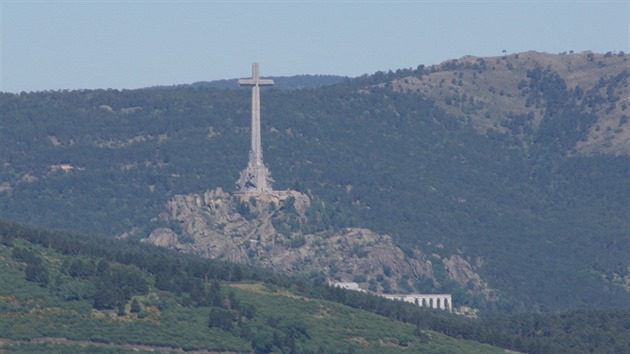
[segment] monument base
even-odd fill
[[[272,202],[280,202],[285,200],[292,196],[291,190],[271,190],[267,191],[237,191],[232,194],[237,197],[242,201],[247,201],[253,198],[255,199],[264,200]]]

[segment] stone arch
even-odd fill
[[[420,307],[445,310],[452,312],[453,308],[451,294],[384,294],[380,296],[382,296],[392,300],[405,302],[413,304]]]

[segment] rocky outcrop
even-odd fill
[[[173,248],[177,246],[178,242],[178,235],[172,230],[168,228],[158,228],[153,231],[148,238],[144,240],[144,241],[155,245],[161,247]]]
[[[442,260],[445,269],[450,278],[459,283],[464,289],[468,289],[473,292],[483,294],[487,300],[494,300],[495,295],[488,286],[486,282],[482,280],[480,276],[475,272],[469,262],[459,255],[453,255],[450,257]]]
[[[404,252],[396,246],[390,236],[378,234],[370,230],[361,228],[327,229],[317,223],[317,210],[311,207],[311,198],[297,191],[282,191],[261,195],[232,195],[219,188],[202,194],[178,195],[168,202],[164,210],[158,217],[161,225],[178,225],[178,229],[161,227],[155,229],[142,241],[156,245],[198,254],[210,258],[266,267],[276,271],[292,274],[305,273],[322,275],[333,281],[354,281],[373,291],[388,291],[409,292],[416,291],[417,280],[432,281],[434,285],[440,285],[435,279],[432,262],[420,249]],[[474,292],[482,292],[486,285],[465,260],[454,256],[444,261],[447,273],[464,285],[472,279]]]

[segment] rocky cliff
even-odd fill
[[[420,248],[404,251],[395,245],[390,236],[378,234],[363,228],[350,228],[334,229],[326,226],[321,217],[327,207],[322,202],[312,203],[311,198],[297,191],[280,191],[270,194],[253,196],[228,194],[219,188],[202,194],[177,195],[170,200],[153,224],[158,225],[143,241],[159,246],[172,248],[185,252],[196,253],[206,257],[265,267],[290,274],[306,273],[312,276],[323,276],[330,281],[355,281],[363,288],[378,292],[424,292],[440,288],[440,281],[434,273],[434,267],[443,267],[448,277],[471,291],[491,299],[492,291],[465,259],[458,255],[442,258],[436,255],[428,258]]]

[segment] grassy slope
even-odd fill
[[[140,301],[158,306],[145,306],[147,316],[143,319],[129,312],[129,303],[126,316],[118,316],[115,311],[93,311],[90,300],[63,301],[46,289],[24,279],[24,265],[11,257],[12,247],[1,245],[0,253],[0,352],[78,352],[82,351],[114,353],[141,350],[154,350],[167,352],[175,348],[218,351],[251,352],[252,348],[248,341],[217,328],[210,329],[207,325],[210,308],[180,306],[177,294],[153,290]],[[299,352],[322,350],[326,351],[390,353],[406,352],[437,353],[498,353],[503,351],[486,345],[459,340],[433,332],[415,335],[413,326],[332,302],[299,297],[285,290],[267,289],[260,284],[229,284],[243,304],[253,304],[257,310],[253,326],[265,327],[265,321],[296,321],[304,325],[309,337],[295,342]],[[43,254],[53,282],[64,259],[62,255],[19,240],[18,245],[31,248]]]

